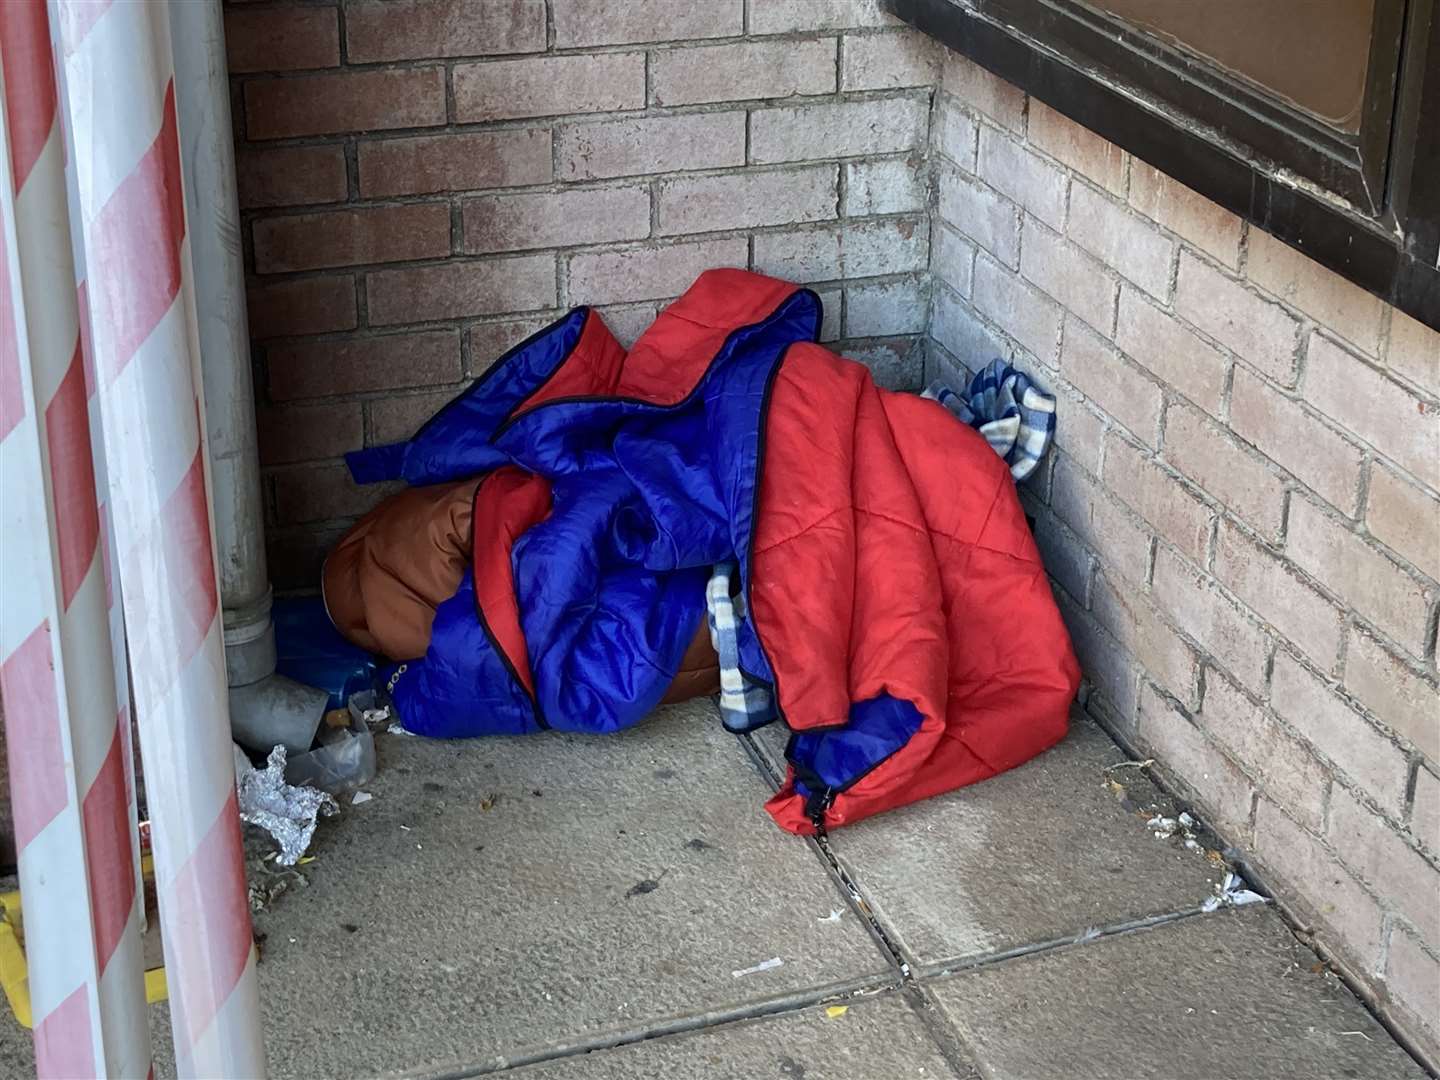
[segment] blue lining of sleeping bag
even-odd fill
[[[819,297],[802,289],[788,296],[766,319],[731,333],[690,395],[673,406],[611,396],[554,399],[496,426],[491,384],[478,384],[424,427],[406,454],[405,475],[412,483],[433,482],[512,462],[552,481],[552,513],[520,536],[511,552],[515,589],[536,695],[533,700],[517,682],[477,615],[469,575],[459,594],[438,608],[426,657],[410,664],[391,692],[407,730],[448,737],[532,731],[540,727],[608,732],[633,725],[651,711],[667,689],[704,614],[704,584],[715,561],[736,556],[747,576],[759,477],[765,405],[772,376],[790,343],[816,339],[820,321]],[[496,378],[508,410],[558,368],[517,354],[535,380]],[[750,662],[763,677],[773,681],[772,670],[751,630]]]
[[[511,412],[541,387],[570,356],[581,338],[589,307],[578,307],[507,351],[488,370],[426,422],[411,440],[353,451],[344,456],[357,485],[400,479],[417,486],[476,476],[509,463],[505,455],[494,448],[491,440],[496,430]]]
[[[837,793],[852,785],[903,746],[920,728],[924,718],[912,702],[883,693],[874,698],[850,705],[848,723],[842,728],[796,733],[790,740],[785,756],[796,766],[796,792],[807,797],[813,793],[814,785],[823,785],[822,790]]]

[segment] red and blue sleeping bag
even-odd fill
[[[816,345],[822,307],[814,292],[743,270],[711,270],[665,310],[627,353],[592,310],[580,307],[511,350],[407,442],[349,455],[358,481],[401,479],[411,486],[466,483],[470,530],[457,590],[436,602],[425,653],[389,670],[394,703],[407,730],[440,738],[560,730],[609,733],[636,724],[662,699],[705,616],[705,587],[713,566],[734,560],[746,617],[737,626],[740,667],[748,679],[771,688],[780,719],[790,728],[788,781],[766,807],[782,827],[800,834],[838,825],[994,775],[1029,759],[1063,737],[1079,671],[1007,468],[982,437],[930,400],[877,388],[866,368]]]

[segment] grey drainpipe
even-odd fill
[[[238,742],[262,753],[278,742],[297,752],[308,749],[325,707],[327,693],[276,674],[276,649],[264,542],[263,515],[228,80],[220,0],[191,0],[170,5],[177,102],[194,290],[198,319],[216,546],[218,558],[232,729]]]

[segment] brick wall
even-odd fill
[[[1009,356],[1059,393],[1058,452],[1024,495],[1087,677],[1087,707],[1141,752],[1157,757],[1194,796],[1226,837],[1252,854],[1336,953],[1423,1039],[1440,1044],[1440,698],[1436,686],[1436,618],[1440,584],[1440,336],[956,55],[945,60],[931,141],[938,200],[932,231],[934,374]]]
[[[706,265],[742,265],[813,284],[827,302],[825,337],[899,387],[1005,355],[1035,373],[1061,397],[1058,450],[1024,495],[1086,673],[1086,706],[1139,751],[1157,757],[1231,841],[1249,851],[1333,953],[1421,1038],[1440,1045],[1440,706],[1435,659],[1440,553],[1440,337],[1044,106],[879,14],[873,0],[422,0],[231,5],[227,22],[272,564],[279,587],[313,586],[320,552],[385,490],[352,488],[338,457],[347,448],[399,439],[510,345],[576,303],[594,303],[627,342]]]
[[[512,0],[351,0],[327,4],[232,3],[226,11],[244,248],[249,284],[272,572],[278,587],[313,586],[321,552],[387,489],[354,487],[339,460],[343,450],[401,439],[502,352],[576,303],[594,304],[627,343],[706,266],[746,266],[812,284],[827,305],[824,334],[894,387],[919,385],[928,305],[928,128],[938,55],[931,43],[878,11],[872,0]]]

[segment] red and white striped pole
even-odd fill
[[[41,1077],[145,1076],[151,1068],[139,932],[142,899],[133,870],[134,837],[126,764],[128,723],[117,702],[81,340],[68,222],[64,154],[46,9],[39,1],[0,4],[0,379],[0,468],[4,598],[0,610],[0,688],[6,700],[7,739],[25,929],[37,1070]]]
[[[236,806],[217,578],[207,491],[195,313],[190,290],[168,4],[61,0],[56,8],[87,275],[97,387],[102,413],[112,512],[149,811],[178,1072],[182,1076],[264,1076],[265,1069],[239,821]]]

